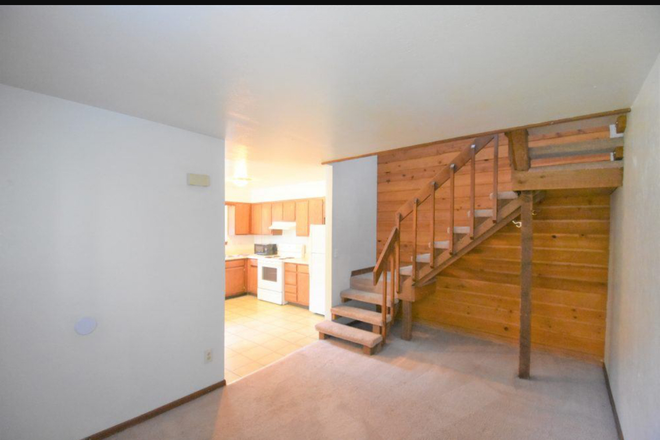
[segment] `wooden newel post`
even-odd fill
[[[532,218],[533,216],[533,191],[523,191],[521,195],[522,199],[521,216],[521,275],[520,279],[521,291],[520,313],[519,364],[519,377],[527,380],[530,376],[531,352],[531,314],[532,266],[533,232]]]

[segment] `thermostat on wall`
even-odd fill
[[[187,176],[187,182],[189,186],[199,186],[206,187],[210,186],[210,175],[196,174],[189,173]]]

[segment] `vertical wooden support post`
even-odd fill
[[[389,301],[388,300],[390,311],[391,320],[392,326],[395,320],[394,311],[394,302],[396,294],[395,291],[395,285],[393,281],[394,279],[395,261],[395,257],[393,254],[390,258],[390,265],[392,272],[392,280],[390,292]]]
[[[499,134],[494,135],[493,164],[493,174],[492,207],[492,221],[497,223],[498,215],[498,208],[499,204],[498,199],[498,172],[499,138]]]
[[[382,295],[381,310],[381,334],[383,339],[382,343],[384,344],[386,340],[387,332],[387,295],[387,288],[388,266],[388,261],[384,261],[384,269],[381,277],[383,281]]]
[[[395,247],[395,260],[393,280],[396,284],[396,292],[401,293],[400,265],[400,258],[401,230],[401,218],[400,214],[397,214],[396,221],[396,226],[398,230],[397,235]]]
[[[431,238],[430,245],[430,268],[433,268],[435,265],[435,208],[435,201],[436,183],[434,180],[431,184],[431,189],[430,202],[431,206],[430,227]]]
[[[402,339],[407,341],[411,340],[412,336],[412,302],[404,300],[402,302]]]
[[[414,200],[413,217],[413,229],[412,258],[412,277],[413,281],[417,280],[418,273],[417,271],[418,267],[417,262],[417,250],[418,228],[418,211],[419,201],[416,197]]]
[[[450,164],[450,195],[449,199],[450,203],[449,210],[449,250],[450,254],[454,254],[454,246],[455,238],[454,229],[455,223],[454,218],[455,196],[455,164]]]
[[[532,261],[533,239],[532,213],[533,209],[533,191],[523,191],[522,194],[521,220],[522,224],[521,229],[521,274],[520,278],[521,288],[520,318],[519,359],[519,377],[527,380],[530,376],[531,350],[531,312],[532,302],[531,298],[532,282]]]
[[[470,215],[469,219],[470,233],[469,235],[471,239],[474,238],[475,229],[476,223],[476,193],[475,195],[476,187],[476,145],[473,144],[471,147],[470,182]]]

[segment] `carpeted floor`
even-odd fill
[[[332,439],[486,439],[507,440],[525,439],[616,440],[617,435],[601,366],[536,352],[532,356],[532,379],[528,381],[517,379],[517,348],[416,325],[412,342],[400,340],[397,328],[382,353],[372,357],[364,356],[358,348],[333,339],[314,343],[226,387],[114,436],[113,440]]]

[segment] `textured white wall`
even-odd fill
[[[328,306],[340,304],[340,292],[350,286],[350,271],[376,265],[377,229],[377,156],[335,163],[331,167],[328,178],[329,186],[328,192],[329,208],[327,214],[329,235],[328,242],[332,247],[328,254],[332,256],[328,270],[330,274],[332,302]]]
[[[613,193],[612,200],[608,318],[605,361],[625,440],[660,440],[660,342],[660,273],[658,259],[660,248],[660,228],[658,228],[660,215],[660,58],[658,58],[633,105],[625,137],[625,165],[623,186]]]
[[[81,438],[124,421],[210,385],[223,379],[224,286],[223,211],[224,198],[223,141],[125,115],[0,85],[0,437],[4,440],[69,440]],[[98,329],[85,338],[74,333],[74,323],[84,315],[98,319]],[[206,188],[186,186],[188,172],[210,174],[212,185]],[[214,349],[214,361],[204,363],[205,349]]]

